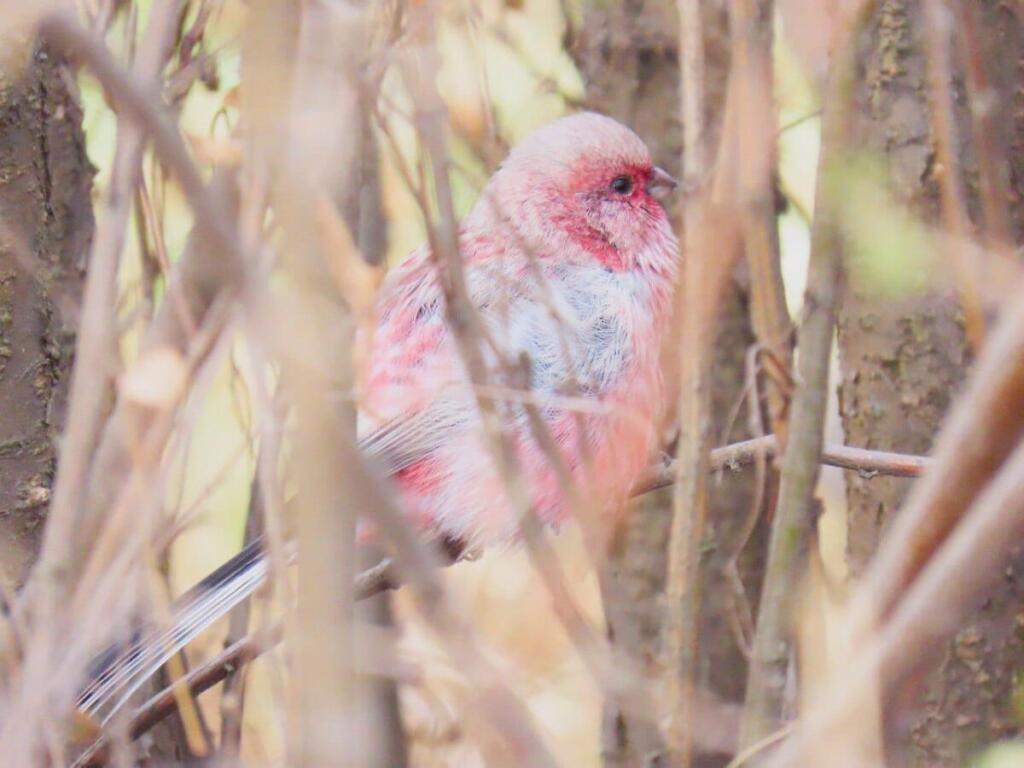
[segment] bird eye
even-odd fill
[[[616,192],[623,195],[627,195],[631,193],[633,189],[633,181],[631,177],[623,175],[613,179],[610,185],[611,189]]]

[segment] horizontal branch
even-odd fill
[[[867,476],[881,475],[903,477],[917,477],[923,474],[929,464],[929,457],[857,448],[836,444],[826,444],[823,449],[821,460],[823,464],[858,472]],[[758,455],[773,456],[779,451],[775,435],[767,435],[712,450],[710,457],[710,472],[740,468],[754,463]],[[674,463],[650,466],[634,487],[631,496],[638,496],[660,488],[671,486],[674,481],[676,467]]]

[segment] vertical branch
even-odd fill
[[[298,490],[297,538],[299,550],[297,608],[288,627],[295,663],[293,679],[294,707],[290,712],[289,763],[304,766],[340,766],[362,761],[375,747],[366,736],[355,672],[352,586],[357,564],[355,537],[358,501],[354,493],[356,467],[344,458],[355,437],[355,409],[351,402],[336,403],[334,391],[352,392],[355,382],[352,355],[355,320],[338,296],[322,289],[328,280],[332,244],[321,238],[316,213],[325,200],[355,185],[361,138],[359,74],[365,63],[369,16],[361,3],[307,4],[296,10],[280,0],[264,0],[253,9],[247,40],[247,75],[273,68],[273,82],[253,77],[245,95],[255,129],[254,164],[265,163],[271,167],[273,208],[285,234],[287,287],[271,298],[274,315],[271,346],[281,367],[283,391],[294,414],[294,458],[289,467]],[[286,150],[279,160],[274,148],[283,141]]]
[[[704,41],[699,3],[694,0],[682,0],[678,3],[680,91],[683,132],[683,188],[692,195],[684,204],[684,264],[682,287],[681,381],[678,414],[680,428],[666,587],[668,603],[664,636],[668,692],[666,703],[667,743],[673,764],[686,767],[691,761],[694,694],[699,626],[699,600],[698,577],[707,499],[707,466],[710,447],[709,386],[711,345],[707,295],[709,277],[701,239],[707,222],[705,202],[700,192],[704,182]]]
[[[842,247],[838,225],[836,174],[845,148],[856,62],[855,41],[860,15],[860,8],[838,24],[833,44],[823,120],[822,152],[819,167],[815,212],[811,240],[812,251],[805,300],[805,316],[798,333],[799,361],[788,440],[782,463],[779,498],[770,539],[768,558],[751,659],[741,732],[741,749],[756,744],[773,733],[781,721],[791,641],[789,627],[812,511],[822,446],[830,360],[838,287],[842,275],[841,262]]]
[[[699,3],[694,0],[678,0],[679,24],[679,51],[681,116],[683,131],[682,177],[684,181],[684,190],[695,184],[697,189],[704,181],[704,43]]]
[[[726,127],[726,138],[731,139],[730,152],[738,157],[737,197],[746,256],[750,271],[751,318],[760,346],[772,361],[769,371],[778,366],[782,377],[788,376],[792,356],[789,312],[787,308],[780,261],[778,231],[772,185],[776,159],[772,45],[774,3],[770,0],[733,0],[731,7],[733,54],[730,87],[732,124]],[[786,389],[769,376],[766,380],[766,403],[772,431],[785,442],[787,401]]]
[[[678,9],[676,0],[646,0],[633,4],[586,3],[583,24],[570,51],[586,79],[586,104],[633,127],[649,146],[656,164],[679,176],[682,139],[679,90]],[[628,514],[619,523],[600,580],[607,631],[617,653],[626,655],[647,678],[664,680],[665,587],[671,523],[671,492],[667,489],[636,500]],[[745,646],[726,620],[742,600],[728,576],[737,574],[736,552],[754,495],[751,471],[716,475],[709,487],[706,530],[700,568],[701,589],[698,658],[699,690],[709,689],[724,701],[740,700],[746,680]],[[746,282],[732,274],[734,250],[726,260],[722,241],[712,251],[724,271],[721,297],[717,301],[710,395],[710,423],[721,426],[743,395],[745,351],[756,342],[749,322]],[[602,753],[605,766],[632,766],[666,751],[658,719],[627,708],[612,698],[605,700]],[[702,4],[704,133],[710,147],[721,130],[730,52],[727,14],[716,4]],[[737,563],[745,591],[755,598],[760,588],[766,527],[760,525]],[[693,749],[696,765],[715,764],[714,749],[698,738],[708,732],[700,726],[700,707]],[[677,358],[681,340],[673,334],[666,352]],[[666,486],[673,485],[674,469],[668,473]],[[743,428],[729,437],[749,436]],[[662,701],[653,701],[649,708],[658,710]]]
[[[383,208],[379,146],[372,125],[380,90],[379,77],[364,78],[360,98],[362,157],[358,183],[349,186],[349,194],[352,199],[339,207],[356,241],[356,250],[370,266],[383,265],[387,249],[387,222]],[[359,679],[363,689],[364,708],[376,747],[375,754],[368,759],[367,765],[391,768],[405,768],[409,761],[409,747],[401,711],[398,680],[385,676],[374,675]],[[385,591],[357,605],[355,615],[357,624],[367,623],[385,630],[394,627],[391,592]],[[363,546],[359,562],[364,569],[382,560],[377,547]],[[401,14],[401,3],[391,9],[392,14]],[[357,376],[360,370],[357,351],[356,364]],[[367,321],[367,310],[363,309],[363,322]],[[390,19],[376,24],[393,23]],[[389,43],[395,33],[388,34]]]

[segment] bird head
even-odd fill
[[[534,132],[516,146],[487,185],[467,222],[485,228],[503,228],[541,258],[595,259],[613,270],[657,267],[675,254],[675,242],[666,212],[658,200],[677,186],[671,175],[653,165],[648,148],[634,132],[613,119],[593,113],[583,113],[560,119]]]

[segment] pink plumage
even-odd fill
[[[567,497],[528,423],[522,399],[534,402],[576,483],[603,512],[620,504],[650,456],[663,398],[659,351],[668,320],[679,251],[665,212],[654,196],[675,182],[652,164],[647,148],[633,132],[608,117],[587,113],[564,118],[536,131],[517,146],[493,176],[460,229],[460,247],[471,301],[506,359],[528,356],[531,376],[529,392],[512,391],[489,353],[491,395],[497,394],[504,431],[514,447],[535,511],[546,522],[557,526],[570,513]],[[487,446],[470,381],[445,318],[444,300],[430,251],[424,248],[414,253],[388,276],[381,293],[360,402],[359,432],[364,450],[394,479],[410,516],[419,526],[473,545],[512,540],[518,531],[515,513]]]

